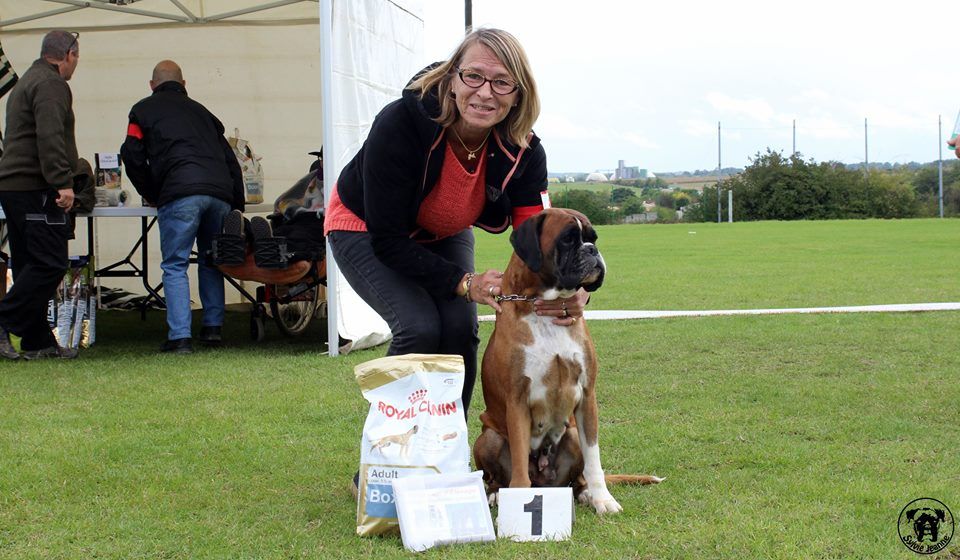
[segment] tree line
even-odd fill
[[[788,156],[768,149],[765,153],[757,153],[745,169],[722,180],[717,187],[707,187],[702,191],[669,189],[667,182],[660,178],[616,181],[611,191],[565,190],[552,195],[554,205],[581,210],[594,224],[614,224],[641,217],[641,221],[673,222],[677,221],[710,222],[717,220],[717,196],[720,192],[722,220],[728,219],[727,192],[733,191],[733,214],[736,221],[939,217],[938,170],[936,163],[885,169],[874,166],[868,169],[856,168],[837,162],[818,162],[804,159],[799,153]],[[943,165],[943,204],[945,217],[960,217],[960,161],[950,160]]]
[[[733,191],[733,214],[736,221],[935,217],[939,215],[938,186],[938,167],[933,164],[914,169],[906,167],[889,171],[872,168],[867,170],[851,168],[841,163],[804,160],[800,154],[785,156],[779,152],[768,151],[751,159],[751,163],[742,173],[722,180],[717,187],[704,189],[700,205],[688,217],[697,221],[717,221],[717,189],[721,196],[722,220],[727,216],[727,191]],[[945,216],[960,216],[960,162],[952,161],[944,164],[943,199]]]

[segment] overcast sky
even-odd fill
[[[942,115],[944,141],[950,136],[960,103],[960,3],[947,1],[808,0],[804,2],[736,0],[725,1],[527,0],[473,0],[473,25],[500,27],[516,35],[527,50],[540,91],[543,108],[535,129],[546,147],[550,172],[612,170],[618,161],[657,172],[717,168],[718,159],[717,122],[721,123],[721,159],[724,167],[744,167],[755,153],[769,148],[791,153],[796,120],[796,149],[806,158],[854,163],[868,161],[933,161],[938,159],[938,116]],[[464,12],[462,0],[425,0],[425,50],[427,60],[445,59],[462,37]],[[865,150],[864,118],[868,124]]]

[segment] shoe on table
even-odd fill
[[[219,326],[203,326],[199,334],[198,339],[201,343],[211,346],[218,346],[222,345],[222,328]]]
[[[29,360],[53,358],[62,359],[73,359],[77,358],[79,353],[77,348],[68,348],[57,346],[51,346],[37,350],[27,350],[22,353],[22,359]]]
[[[165,341],[161,347],[161,352],[179,354],[189,354],[193,352],[191,337]]]
[[[9,333],[2,327],[0,327],[0,356],[7,359],[16,360],[21,357],[10,341]]]

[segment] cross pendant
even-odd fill
[[[469,152],[468,153],[468,158],[467,156],[468,161],[471,160],[476,159],[476,157],[475,153]]]

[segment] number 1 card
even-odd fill
[[[499,491],[498,502],[498,538],[510,538],[516,541],[566,540],[571,536],[574,513],[572,487],[562,488],[504,488]]]

